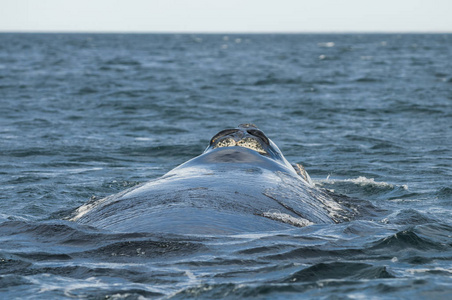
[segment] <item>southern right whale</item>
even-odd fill
[[[350,219],[355,212],[351,209],[334,200],[330,194],[314,185],[307,173],[301,165],[291,165],[285,158],[277,146],[260,130],[253,124],[241,124],[236,128],[223,130],[213,137],[204,153],[186,162],[170,171],[162,177],[102,199],[91,201],[77,208],[69,219],[76,222],[116,232],[144,232],[186,234],[231,234],[285,229],[321,223],[337,223]]]

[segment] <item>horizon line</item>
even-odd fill
[[[0,29],[0,34],[4,33],[15,34],[32,34],[36,33],[47,34],[182,34],[200,34],[207,35],[209,34],[214,35],[229,34],[233,35],[238,34],[246,34],[251,35],[256,34],[452,34],[452,31],[440,30],[410,30],[390,31],[378,30],[360,31],[346,30],[328,31],[324,30],[314,31],[259,31],[185,31],[171,31],[167,30],[157,31],[148,31],[140,30],[136,31],[118,30],[109,30],[105,31],[99,30],[82,30],[78,31],[72,30],[4,30]]]

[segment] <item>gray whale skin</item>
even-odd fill
[[[275,144],[260,130],[253,124],[241,124],[237,128],[223,130],[213,137],[204,153],[186,162],[159,178],[105,198],[88,202],[76,209],[69,219],[79,223],[116,232],[139,232],[189,234],[234,234],[265,231],[275,231],[321,223],[336,223],[346,220],[349,209],[336,202],[329,194],[315,186],[301,165],[291,166]]]

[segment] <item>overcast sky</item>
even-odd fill
[[[448,32],[452,32],[452,0],[297,0],[278,0],[274,1],[260,0],[0,0],[0,31],[6,32],[17,31],[78,32]]]

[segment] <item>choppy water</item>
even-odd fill
[[[256,297],[272,299],[301,298],[392,298],[449,299],[452,293],[452,35],[152,35],[0,34],[0,298],[140,298],[235,298]],[[282,232],[267,232],[230,236],[171,236],[154,233],[114,234],[60,220],[70,211],[93,197],[102,197],[160,176],[179,164],[201,153],[212,135],[223,129],[247,122],[255,123],[278,145],[289,161],[303,163],[317,185],[360,199],[364,199],[387,211],[382,217],[333,225],[314,225]]]

